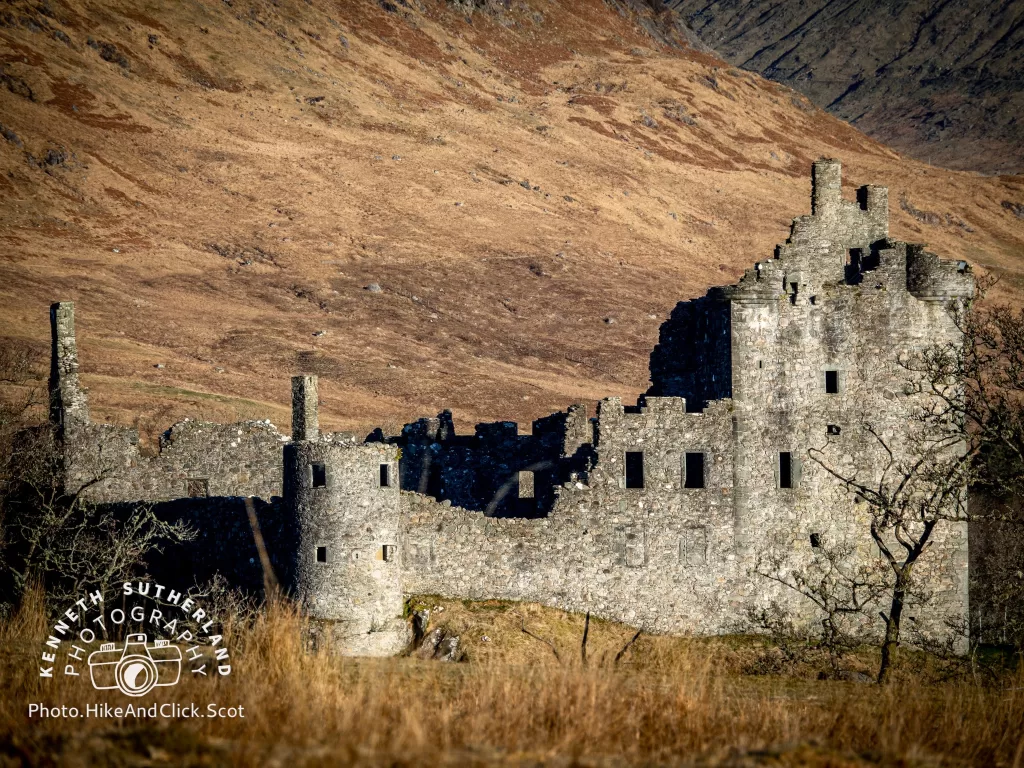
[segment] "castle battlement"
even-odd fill
[[[182,436],[155,460],[141,461],[127,431],[89,423],[87,399],[79,384],[71,305],[57,304],[51,316],[54,333],[51,417],[65,435],[68,479],[82,479],[99,456],[116,459],[110,479],[89,490],[98,501],[117,501],[239,495],[274,497],[282,537],[267,544],[281,550],[289,588],[349,653],[394,654],[406,641],[402,602],[411,593],[537,601],[667,632],[712,633],[731,631],[750,609],[776,600],[810,621],[811,607],[752,571],[760,556],[782,553],[796,566],[814,559],[821,541],[849,543],[855,552],[871,552],[862,511],[832,476],[811,459],[810,448],[822,452],[835,467],[868,477],[882,465],[866,426],[898,436],[921,401],[898,357],[928,344],[961,342],[953,311],[973,294],[970,267],[889,238],[886,188],[861,186],[854,201],[843,199],[840,162],[825,159],[812,167],[811,214],[794,219],[789,239],[732,285],[713,288],[703,297],[678,303],[664,324],[650,360],[651,387],[632,405],[615,396],[601,400],[593,419],[581,403],[534,421],[531,435],[510,421],[477,424],[472,434],[457,435],[450,410],[406,425],[398,437],[375,431],[365,441],[320,433],[316,376],[292,379],[292,439],[268,430],[226,425],[201,439]],[[967,610],[967,528],[949,524],[937,535],[922,571],[938,597],[916,614],[923,631],[940,633],[943,615]]]

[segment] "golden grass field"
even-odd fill
[[[892,234],[1000,273],[1006,297],[1021,295],[1024,222],[1002,203],[1024,204],[1024,179],[947,171],[907,159],[810,105],[795,92],[691,49],[662,45],[641,29],[639,17],[600,0],[515,0],[504,13],[462,13],[443,0],[391,4],[395,13],[370,0],[104,0],[54,0],[44,15],[31,0],[11,0],[0,14],[0,123],[22,143],[0,140],[0,335],[30,341],[46,355],[48,304],[57,299],[76,300],[83,376],[97,417],[157,432],[183,416],[222,420],[270,417],[287,432],[290,374],[320,372],[325,426],[366,432],[452,407],[460,431],[483,419],[530,419],[605,396],[634,397],[648,386],[647,357],[675,303],[734,280],[786,238],[791,217],[809,212],[810,163],[822,154],[843,159],[847,197],[865,182],[890,186]]]
[[[176,687],[155,689],[144,701],[243,706],[245,718],[186,720],[27,719],[28,702],[84,707],[92,701],[123,705],[129,700],[113,691],[105,697],[85,684],[46,687],[35,672],[46,627],[38,604],[31,604],[1,628],[0,764],[129,765],[335,765],[444,766],[487,765],[615,766],[623,765],[1016,766],[1024,765],[1024,679],[1018,670],[984,687],[967,678],[943,682],[907,670],[890,686],[814,679],[813,662],[773,674],[749,674],[773,648],[749,637],[708,640],[642,636],[616,666],[610,660],[633,632],[627,627],[595,621],[591,624],[588,666],[578,656],[584,618],[532,605],[431,600],[436,622],[461,633],[468,660],[456,664],[405,658],[357,661],[307,649],[301,620],[284,602],[271,607],[252,625],[229,627],[234,668],[230,676],[215,682],[187,679]],[[546,646],[521,633],[523,623],[562,651],[559,663]],[[861,651],[850,661],[854,667],[873,663],[871,651]]]

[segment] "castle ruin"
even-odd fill
[[[152,501],[200,530],[193,571],[236,568],[238,582],[260,584],[259,564],[240,497],[259,496],[259,521],[273,564],[312,617],[331,627],[346,653],[384,655],[400,652],[409,641],[403,603],[410,594],[533,601],[573,611],[586,611],[656,632],[714,634],[737,630],[749,609],[777,600],[798,615],[811,616],[808,601],[752,572],[765,547],[782,548],[798,565],[826,543],[845,542],[864,559],[875,556],[864,505],[807,454],[817,448],[841,471],[873,473],[879,449],[863,425],[898,441],[921,397],[907,394],[908,373],[899,356],[960,339],[951,310],[972,295],[973,279],[966,263],[944,261],[917,245],[889,240],[887,189],[862,186],[855,202],[842,199],[839,161],[822,159],[813,164],[811,214],[794,219],[789,240],[733,284],[679,304],[664,324],[650,361],[651,387],[633,406],[607,397],[591,419],[582,404],[535,421],[530,435],[511,422],[480,424],[473,435],[457,435],[449,412],[408,424],[397,438],[375,432],[363,441],[318,429],[316,377],[293,378],[292,437],[281,435],[267,421],[222,425],[186,421],[166,431],[157,456],[142,456],[136,430],[90,422],[86,396],[79,384],[72,304],[52,305],[51,419],[62,439],[66,484],[96,481],[87,494],[99,503]],[[942,526],[920,568],[933,596],[914,618],[925,631],[939,633],[945,615],[966,615],[968,606],[968,543],[966,523]]]

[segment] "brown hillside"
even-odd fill
[[[677,302],[734,279],[786,237],[791,216],[809,211],[809,163],[821,154],[842,158],[848,187],[871,182],[890,186],[893,234],[1001,272],[1012,292],[1024,288],[1024,179],[956,173],[905,160],[781,86],[683,47],[663,45],[643,30],[654,23],[597,0],[512,2],[512,10],[466,14],[438,0],[405,3],[231,0],[177,2],[57,0],[0,5],[0,196],[0,335],[47,341],[47,304],[56,299],[76,300],[83,374],[97,418],[164,426],[185,414],[223,420],[269,416],[287,430],[288,375],[307,369],[323,375],[324,420],[329,426],[364,430],[453,407],[459,427],[487,418],[527,420],[578,401],[609,395],[634,396],[647,385],[647,360],[662,321]]]
[[[1024,29],[1024,3],[1019,0],[961,0],[957,2],[872,0],[779,2],[775,0],[666,0],[704,41],[730,62],[797,89],[817,104],[871,136],[914,157],[951,168],[991,173],[1020,173],[1024,168]]]

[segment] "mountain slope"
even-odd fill
[[[904,0],[896,4],[879,0],[776,2],[677,0],[669,3],[705,42],[733,63],[800,90],[814,102],[873,137],[919,159],[946,167],[990,173],[1020,173],[1024,168],[1024,4],[1019,0],[952,2],[948,0]]]
[[[0,335],[27,339],[45,351],[49,301],[77,300],[80,354],[96,417],[160,429],[183,415],[222,419],[270,417],[287,429],[290,374],[319,371],[326,425],[364,430],[453,407],[459,428],[488,417],[527,420],[577,401],[644,391],[648,356],[674,303],[735,279],[786,237],[791,217],[809,211],[809,163],[823,154],[842,158],[848,187],[866,183],[889,184],[894,236],[928,243],[948,258],[965,258],[1003,273],[1007,289],[1020,290],[1024,185],[1020,178],[984,178],[933,169],[904,159],[781,86],[686,47],[662,18],[595,0],[566,4],[534,0],[468,12],[442,2],[403,3],[238,0],[172,3],[68,0],[44,5],[14,1],[0,10],[0,124]]]

